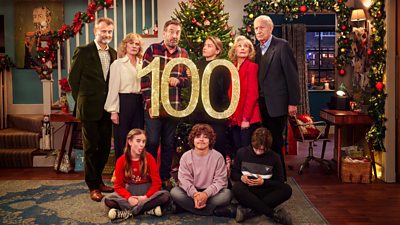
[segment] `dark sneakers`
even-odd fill
[[[235,219],[238,223],[242,222],[247,219],[249,219],[253,217],[257,216],[257,215],[253,210],[249,208],[245,208],[240,205],[237,207],[237,211]]]
[[[274,212],[273,218],[275,222],[285,225],[293,225],[291,215],[283,208],[279,208],[281,209],[276,209]]]

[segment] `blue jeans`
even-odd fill
[[[172,160],[172,154],[175,149],[175,134],[178,121],[172,117],[168,117],[150,118],[148,111],[145,111],[145,126],[147,138],[146,150],[157,160],[158,147],[159,147],[161,141],[161,157],[160,172],[160,176],[162,180],[167,180],[172,176],[170,175]]]

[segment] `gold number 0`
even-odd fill
[[[196,66],[190,59],[182,58],[175,58],[167,63],[164,69],[161,80],[161,101],[166,112],[170,115],[176,117],[184,117],[193,112],[198,102],[200,87],[200,81],[198,72]],[[240,90],[240,82],[238,72],[232,63],[227,60],[218,59],[209,63],[205,69],[202,80],[202,102],[207,113],[212,117],[218,119],[222,119],[227,118],[233,114],[239,102]],[[231,74],[232,88],[232,94],[230,106],[224,112],[218,112],[213,109],[210,102],[209,93],[210,79],[213,69],[220,64],[228,68]],[[191,83],[192,89],[189,104],[184,110],[176,110],[171,106],[169,98],[169,79],[172,69],[178,64],[182,64],[186,66],[190,69],[192,82]],[[152,84],[151,93],[151,103],[152,113],[154,117],[159,116],[159,110],[160,88],[159,76],[160,58],[156,57],[148,66],[138,72],[138,77],[143,77],[151,72],[151,86]]]
[[[202,100],[205,109],[208,114],[212,117],[218,119],[222,119],[227,118],[232,115],[235,111],[237,107],[239,101],[240,91],[240,81],[238,72],[234,65],[230,61],[222,59],[217,59],[210,62],[205,69],[203,74],[202,81]],[[224,66],[228,68],[231,74],[232,90],[232,94],[231,101],[229,106],[226,110],[222,112],[218,112],[213,109],[210,102],[209,94],[210,80],[211,74],[214,68],[220,65]]]

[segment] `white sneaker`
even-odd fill
[[[156,206],[156,207],[144,213],[146,215],[151,215],[158,216],[158,217],[162,216],[162,211],[160,206]]]
[[[132,213],[130,211],[124,210],[120,210],[113,208],[109,210],[108,215],[109,219],[113,220],[120,219],[124,220],[127,219],[132,216]]]

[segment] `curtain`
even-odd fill
[[[295,59],[296,59],[298,68],[300,85],[301,104],[298,108],[298,114],[306,114],[304,113],[310,114],[308,91],[308,86],[307,88],[308,80],[306,70],[306,60],[305,56],[306,52],[305,50],[306,44],[306,29],[305,24],[282,24],[282,37],[287,40],[293,51]]]

